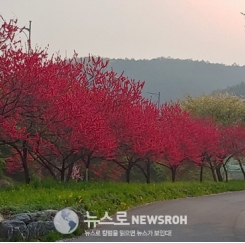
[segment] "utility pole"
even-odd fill
[[[156,93],[148,92],[146,93],[154,95],[158,97],[157,102],[157,106],[159,110],[160,108],[160,92]]]
[[[158,93],[158,111],[160,108],[160,90]]]
[[[31,49],[31,22],[33,21],[29,21],[29,28],[25,28],[27,27],[23,28],[29,32],[28,45],[28,55]]]

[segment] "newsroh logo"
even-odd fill
[[[132,216],[132,220],[131,223],[134,224],[159,224],[159,225],[163,224],[167,225],[168,224],[175,224],[173,225],[180,224],[187,224],[187,216],[181,215],[169,216],[171,215],[142,215],[138,216]]]
[[[63,234],[70,234],[74,232],[77,228],[79,224],[79,219],[77,214],[73,211],[67,208],[58,212],[54,218],[54,225],[57,231]]]
[[[173,215],[175,216],[167,215],[130,215],[132,216],[128,219],[126,211],[121,211],[117,212],[116,216],[116,220],[113,221],[113,217],[112,219],[108,214],[108,212],[105,212],[104,216],[100,219],[97,218],[97,216],[90,216],[88,210],[86,213],[87,219],[83,221],[88,224],[88,228],[94,227],[95,229],[97,225],[143,225],[147,224],[152,225],[150,224],[166,225],[170,225],[187,224],[187,215]]]

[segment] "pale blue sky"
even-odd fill
[[[0,13],[5,19],[18,18],[20,26],[28,25],[30,19],[32,23],[32,45],[37,44],[42,47],[49,45],[49,53],[60,51],[61,56],[71,56],[74,49],[81,57],[89,54],[98,55],[103,57],[118,58],[150,59],[163,56],[184,59],[203,60],[218,63],[245,65],[245,18],[239,12],[245,12],[245,0],[0,0]],[[23,35],[23,40],[27,39]]]

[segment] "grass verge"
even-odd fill
[[[122,211],[127,210],[132,207],[156,201],[199,196],[220,193],[228,191],[236,191],[245,190],[245,181],[230,181],[229,183],[221,182],[217,183],[213,182],[206,182],[200,183],[196,182],[156,183],[148,184],[132,183],[128,184],[124,183],[116,183],[98,182],[86,183],[82,182],[58,183],[48,180],[44,181],[35,181],[28,185],[18,185],[0,190],[0,214],[5,216],[9,214],[28,212],[32,212],[37,210],[52,209],[62,209],[67,207],[82,208],[93,213],[100,218],[104,216],[105,211],[109,211],[110,216],[118,211]],[[59,239],[64,236],[54,232],[42,239],[43,241],[53,241]],[[72,236],[82,234],[81,230],[77,230]]]

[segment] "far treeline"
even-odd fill
[[[242,83],[236,85],[230,86],[225,89],[217,90],[213,91],[212,94],[225,93],[233,94],[239,97],[244,98],[245,98],[245,84],[244,82],[240,82]]]
[[[177,179],[178,173],[192,165],[199,174],[199,178],[202,182],[204,168],[209,168],[214,181],[228,180],[226,166],[228,160],[233,157],[238,161],[245,178],[242,162],[245,152],[245,104],[242,98],[227,94],[220,94],[215,96],[205,95],[194,98],[189,96],[177,103],[172,102],[162,104],[160,108],[153,102],[142,97],[143,82],[136,82],[124,76],[108,70],[108,60],[91,56],[80,61],[75,54],[71,60],[63,59],[59,56],[49,58],[46,50],[37,49],[25,52],[18,37],[22,30],[17,25],[17,21],[2,22],[0,31],[0,124],[1,172],[19,173],[24,175],[26,183],[30,183],[33,177],[45,178],[51,177],[57,181],[63,182],[71,180],[89,181],[92,177],[97,180],[112,180],[119,181],[124,177],[126,182],[130,182],[136,174],[135,169],[142,174],[148,184],[153,179],[152,168],[159,173],[166,173],[161,168],[168,168],[173,182]],[[221,172],[222,167],[225,172],[224,179]],[[0,173],[0,178],[5,176]]]
[[[235,63],[231,66],[215,63],[210,63],[206,61],[200,61],[175,59],[167,57],[154,58],[156,59],[146,60],[122,59],[107,59],[110,61],[108,67],[113,69],[115,72],[120,73],[124,72],[124,76],[139,80],[146,82],[142,92],[143,96],[147,98],[151,98],[151,95],[146,92],[155,92],[153,93],[161,92],[161,102],[170,101],[177,101],[178,99],[182,99],[188,94],[194,96],[198,96],[204,94],[210,94],[215,90],[221,90],[225,89],[229,86],[237,85],[245,81],[245,66],[239,66]],[[152,100],[156,101],[158,97],[152,96]]]

